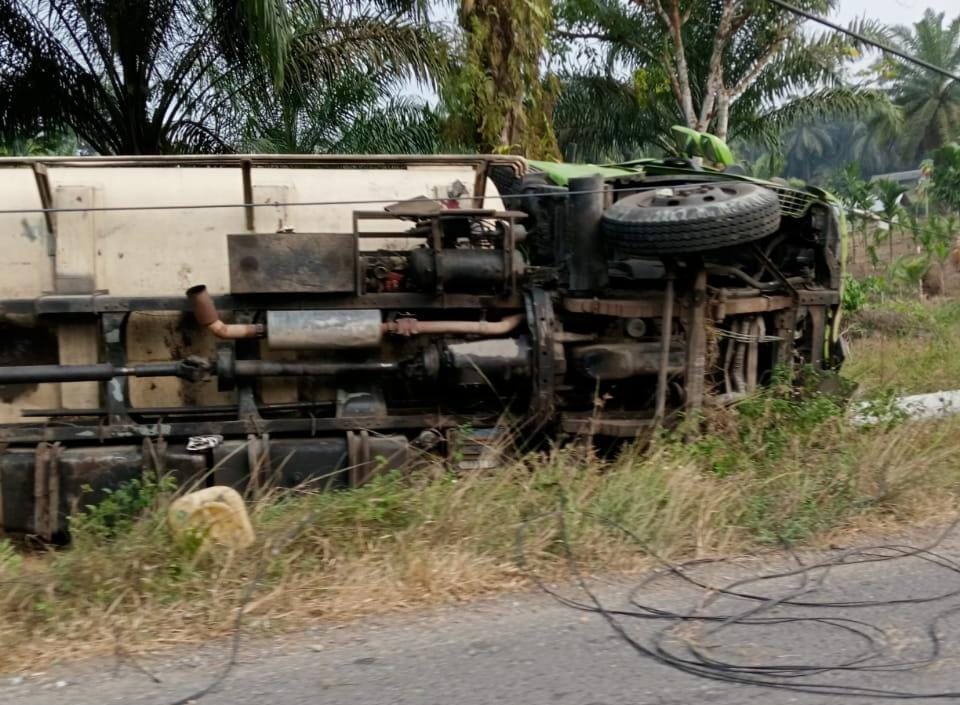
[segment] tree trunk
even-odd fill
[[[549,115],[549,93],[544,87],[540,72],[540,64],[548,30],[552,25],[550,0],[464,0],[461,6],[460,22],[467,34],[467,51],[464,74],[470,84],[467,88],[470,120],[476,128],[477,147],[484,152],[505,152],[519,153],[531,158],[559,159],[559,150]]]
[[[726,140],[729,127],[729,115],[731,106],[729,92],[721,86],[718,101],[716,123],[714,134],[722,140]]]

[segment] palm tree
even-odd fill
[[[891,263],[894,259],[893,238],[895,231],[895,227],[903,210],[901,203],[901,198],[909,190],[897,182],[889,179],[879,179],[870,183],[875,195],[880,202],[883,217],[886,222],[887,228],[885,236],[882,236],[881,231],[877,231],[878,240],[886,236],[888,243],[889,259]]]
[[[379,82],[361,73],[351,72],[330,83],[290,92],[268,93],[264,100],[252,100],[241,140],[244,151],[272,153],[432,153],[451,151],[442,139],[442,122],[439,113],[420,103],[404,98],[384,99],[385,87]]]
[[[891,93],[895,101],[903,108],[906,130],[901,137],[904,153],[915,164],[932,151],[960,134],[960,83],[898,58],[888,58],[881,63],[883,74],[891,83]],[[922,19],[911,27],[901,26],[894,28],[894,34],[901,48],[908,53],[956,74],[960,72],[960,15],[944,26],[945,14],[926,9]]]
[[[834,148],[833,140],[830,132],[826,126],[820,124],[804,123],[795,126],[787,130],[783,137],[782,144],[788,160],[790,174],[808,181],[813,177],[817,167]]]
[[[244,103],[274,93],[282,100],[302,86],[322,84],[349,70],[384,70],[422,77],[434,70],[433,54],[418,41],[425,36],[401,25],[401,19],[423,14],[422,4],[414,0],[312,0],[296,3],[286,0],[0,0],[0,138],[70,130],[100,154],[143,154],[190,151],[211,152],[231,150],[244,130]]]
[[[584,75],[570,74],[559,77],[559,94],[553,113],[554,126],[562,155],[566,161],[609,162],[625,161],[649,154],[652,148],[659,148],[659,140],[669,137],[669,130],[657,131],[663,126],[669,126],[675,118],[670,101],[643,102],[646,96],[635,85],[607,75],[593,73]]]
[[[555,159],[559,156],[556,138],[550,116],[551,90],[541,78],[541,66],[549,31],[553,24],[553,4],[551,0],[462,0],[456,3],[462,40],[458,47],[458,65],[450,80],[444,84],[442,93],[446,107],[452,118],[449,127],[456,141],[475,144],[480,151],[518,153],[533,158]]]
[[[793,15],[770,4],[748,0],[720,0],[696,4],[680,0],[637,1],[607,0],[600,2],[565,2],[555,36],[563,50],[560,56],[592,60],[594,71],[622,84],[622,92],[636,96],[633,111],[653,123],[647,133],[667,135],[671,125],[680,124],[727,139],[762,140],[773,149],[786,126],[831,114],[861,114],[886,98],[873,91],[849,85],[842,69],[856,57],[856,47],[838,33],[809,34],[801,28],[801,22]],[[603,124],[610,122],[606,103],[584,102],[577,124],[584,131],[592,122],[598,125],[597,133],[609,132]],[[801,6],[821,13],[836,6],[836,0],[802,0]],[[881,31],[873,23],[861,22],[856,29],[870,34]],[[617,141],[629,141],[624,134]]]
[[[282,83],[267,77],[254,83],[244,97],[244,118],[239,128],[239,142],[247,148],[257,151],[308,153],[356,151],[389,153],[435,151],[439,146],[436,136],[428,133],[436,128],[437,116],[415,101],[388,97],[396,94],[404,81],[414,80],[434,84],[446,71],[446,44],[428,24],[420,5],[402,0],[382,0],[338,4],[315,2],[293,6],[286,75]]]

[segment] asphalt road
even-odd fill
[[[219,689],[196,702],[206,705],[307,705],[482,705],[501,703],[512,705],[693,705],[701,702],[729,705],[798,703],[802,705],[881,702],[875,697],[853,699],[831,695],[807,694],[717,682],[682,673],[636,654],[598,615],[580,613],[538,592],[416,614],[398,615],[336,626],[321,626],[274,641],[248,639],[242,643],[239,663]],[[220,643],[199,648],[142,657],[140,663],[162,681],[156,684],[129,664],[107,661],[49,668],[43,675],[0,676],[0,702],[9,705],[168,705],[206,685],[223,662],[226,646]],[[856,638],[825,625],[793,622],[755,628],[736,626],[723,632],[723,639],[704,634],[707,653],[730,662],[781,664],[836,662],[861,647]],[[960,575],[908,557],[891,563],[869,563],[831,573],[808,594],[818,600],[913,600],[960,589]],[[943,638],[939,658],[917,670],[827,673],[815,680],[889,690],[960,691],[960,617],[948,616],[938,626]],[[959,597],[936,602],[827,610],[833,618],[847,617],[876,624],[885,630],[885,655],[870,662],[875,665],[894,657],[908,661],[929,657],[928,622],[937,614],[960,603]],[[677,578],[665,578],[643,592],[644,600],[679,611],[693,607],[704,596],[691,591]],[[721,582],[791,564],[784,560],[750,559],[705,569],[710,581]],[[610,608],[623,606],[633,581],[601,584],[598,591]],[[628,629],[639,638],[648,638],[656,625],[631,619]],[[960,538],[952,536],[938,551],[960,561]],[[784,595],[797,587],[796,581],[773,581],[763,590]],[[767,614],[798,616],[802,609],[775,606]]]

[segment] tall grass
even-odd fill
[[[778,389],[706,416],[701,434],[694,438],[663,432],[643,448],[627,449],[614,459],[601,459],[578,446],[524,456],[495,471],[458,474],[436,465],[407,476],[391,472],[358,489],[331,493],[277,492],[251,507],[258,545],[241,555],[201,551],[172,542],[163,518],[172,490],[165,482],[138,484],[114,493],[112,501],[75,519],[71,548],[25,556],[0,543],[0,673],[70,655],[194,641],[228,633],[253,574],[265,568],[253,600],[243,606],[247,628],[261,633],[291,627],[316,618],[337,619],[431,603],[456,601],[531,584],[516,563],[518,528],[525,525],[523,551],[529,566],[542,575],[562,579],[565,569],[554,513],[563,509],[577,554],[592,571],[635,569],[649,564],[651,552],[671,558],[710,555],[762,546],[806,541],[852,522],[927,517],[951,507],[960,479],[960,419],[928,423],[897,422],[874,428],[852,428],[841,402],[813,391],[800,396]],[[960,370],[936,349],[937,335],[917,338],[886,332],[881,345],[875,331],[856,341],[850,367],[866,390],[892,385],[918,392],[936,371],[937,384],[960,386]],[[953,339],[960,327],[960,307],[911,312],[912,320]],[[631,538],[597,516],[621,525],[637,536]]]
[[[960,302],[953,301],[930,303],[892,301],[855,314],[848,332],[851,343],[851,356],[844,367],[844,374],[861,383],[866,391],[892,389],[899,393],[922,393],[960,388],[960,355],[956,354],[960,346]]]

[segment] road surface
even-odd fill
[[[834,695],[810,694],[717,682],[686,674],[643,657],[630,648],[599,615],[577,612],[535,592],[433,611],[369,619],[346,625],[323,625],[273,641],[250,638],[241,642],[239,662],[218,690],[197,701],[203,705],[451,705],[693,705],[700,703],[731,705],[796,703],[803,705],[882,702],[877,698],[850,699]],[[0,675],[0,702],[10,705],[167,705],[200,689],[211,680],[227,653],[225,643],[141,658],[141,664],[162,681],[157,684],[128,664],[105,661],[50,667],[41,675]],[[817,624],[787,623],[760,628],[735,627],[706,650],[733,662],[789,664],[839,659],[859,648],[856,639]],[[867,563],[827,576],[813,594],[819,600],[910,600],[960,590],[960,574],[909,558],[889,563]],[[929,655],[928,621],[946,608],[960,605],[960,597],[935,602],[830,610],[832,618],[847,617],[882,625],[887,635],[886,657],[920,661]],[[930,692],[960,689],[960,617],[947,616],[941,621],[942,653],[934,664],[902,672],[861,672],[817,678],[858,686]],[[690,609],[703,597],[669,576],[643,592],[645,601],[675,610]],[[746,559],[733,564],[708,567],[705,574],[715,583],[769,570],[771,559]],[[610,607],[624,606],[631,582],[601,584],[598,592]],[[960,560],[960,537],[951,537],[938,549],[941,554]],[[645,639],[657,626],[646,621],[630,620],[630,632]],[[767,591],[791,590],[797,585],[766,585]],[[778,607],[772,613],[791,616],[798,608]],[[793,559],[776,559],[781,568]],[[574,596],[573,586],[562,588]]]

